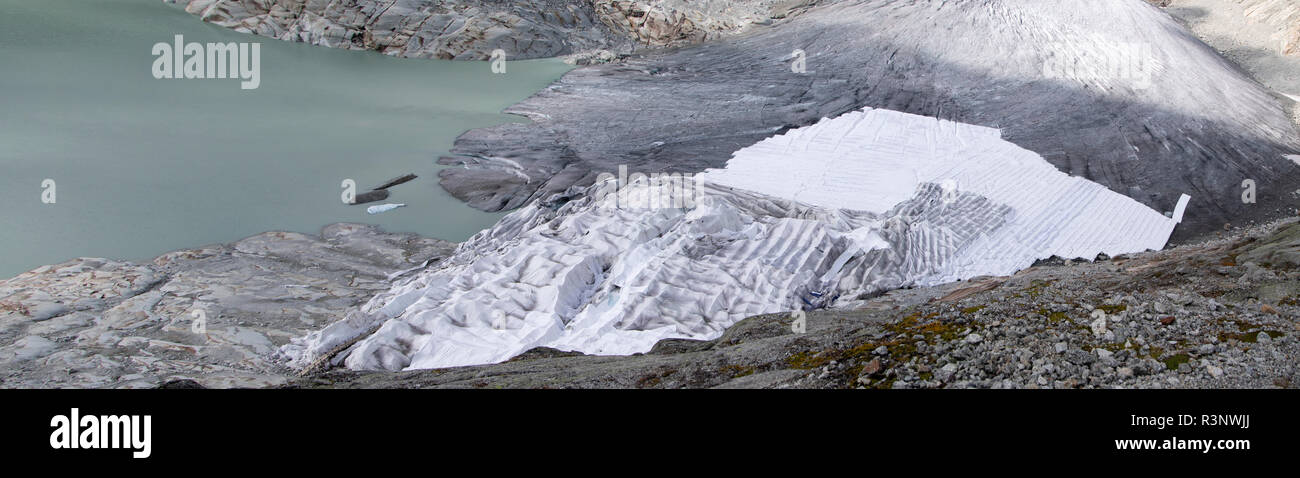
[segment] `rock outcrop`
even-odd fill
[[[527,59],[576,54],[594,49],[627,53],[640,46],[673,46],[705,41],[797,12],[806,0],[729,0],[702,2],[683,0],[513,0],[501,1],[467,0],[448,1],[422,0],[165,0],[184,5],[186,10],[209,22],[247,33],[329,47],[376,51],[400,57],[469,60],[488,60],[496,48],[504,51],[509,59]]]
[[[386,234],[371,226],[341,224],[324,227],[320,238],[296,233],[268,232],[235,243],[167,253],[146,264],[87,258],[41,267],[0,283],[0,388],[62,387],[87,388],[122,387],[155,387],[172,380],[192,380],[206,387],[260,387],[283,383],[285,370],[271,360],[274,351],[290,339],[330,323],[383,289],[398,275],[449,254],[453,244],[412,235]]]
[[[1256,22],[1266,25],[1275,32],[1273,36],[1279,44],[1279,51],[1283,54],[1293,56],[1300,56],[1300,3],[1295,0],[1236,0],[1244,10],[1244,15],[1249,21]]]
[[[1169,13],[1184,22],[1192,32],[1223,55],[1249,72],[1252,76],[1284,97],[1283,102],[1287,103],[1296,124],[1300,125],[1300,64],[1300,0],[1162,0],[1158,3]]]

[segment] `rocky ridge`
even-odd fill
[[[375,51],[400,57],[469,60],[487,60],[495,49],[504,50],[509,59],[531,59],[575,54],[589,62],[594,58],[611,58],[591,52],[628,53],[641,46],[660,47],[697,43],[744,30],[751,25],[768,23],[796,12],[809,0],[715,0],[707,2],[680,0],[513,0],[503,1],[469,0],[447,1],[423,0],[164,0],[179,4],[205,21],[247,33],[329,47]]]

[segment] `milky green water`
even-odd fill
[[[338,50],[242,34],[209,24],[158,0],[0,0],[0,280],[39,266],[82,256],[145,260],[169,251],[231,241],[274,229],[316,234],[321,226],[337,222],[376,223],[387,230],[460,241],[495,222],[501,215],[478,212],[451,197],[437,185],[437,157],[447,152],[456,136],[469,129],[524,119],[499,112],[546,86],[570,68],[557,60],[509,62],[507,74],[494,74],[489,63],[396,59],[376,53]],[[188,42],[261,42],[261,84],[256,90],[241,90],[238,79],[154,79],[152,45],[170,41],[178,33]],[[421,178],[393,189],[389,202],[409,205],[377,216],[341,202],[341,181],[354,178],[361,192],[408,172]],[[54,204],[42,203],[43,180],[54,179]]]

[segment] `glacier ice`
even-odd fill
[[[407,204],[396,204],[390,203],[381,205],[371,206],[366,209],[367,213],[372,215],[379,214],[393,210],[401,207],[405,207]]]
[[[453,256],[429,269],[405,277],[342,320],[284,346],[280,351],[292,366],[303,367],[335,353],[332,363],[360,370],[422,369],[500,362],[538,345],[599,355],[646,352],[658,341],[671,338],[712,339],[740,319],[759,314],[851,305],[873,292],[911,285],[931,285],[983,275],[1008,275],[1050,256],[1089,258],[1163,248],[1178,221],[1093,182],[1060,172],[1038,155],[1001,139],[1000,130],[868,107],[778,135],[736,152],[725,168],[706,171],[694,177],[694,208],[639,208],[619,201],[619,194],[682,194],[645,177],[601,182],[527,205],[461,245]]]

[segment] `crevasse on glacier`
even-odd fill
[[[999,130],[870,108],[787,132],[736,152],[725,168],[697,174],[693,208],[630,207],[618,201],[608,182],[536,202],[515,212],[463,244],[449,260],[399,282],[344,319],[281,348],[293,366],[304,366],[358,338],[333,361],[358,370],[421,369],[500,362],[538,345],[599,355],[646,352],[659,340],[671,338],[712,339],[743,318],[759,314],[850,305],[866,294],[909,285],[931,285],[983,275],[1007,275],[1049,256],[1089,258],[1163,248],[1182,212],[1171,218],[1089,181],[1062,173],[1034,153],[1002,140]],[[622,187],[631,194],[665,194],[662,183],[640,179]]]

